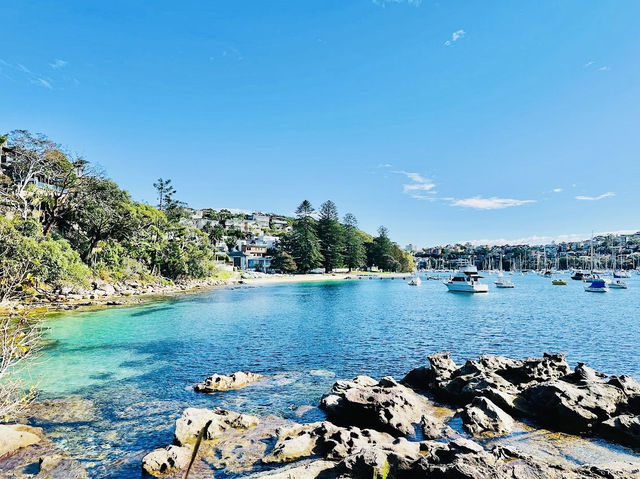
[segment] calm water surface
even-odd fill
[[[50,425],[45,427],[58,444],[86,462],[93,477],[140,477],[140,458],[150,450],[171,443],[174,420],[186,406],[223,407],[260,415],[273,414],[303,421],[320,419],[323,414],[315,408],[298,417],[297,408],[315,404],[336,379],[362,374],[401,377],[410,369],[427,363],[426,356],[436,351],[451,351],[456,362],[486,353],[521,358],[546,352],[564,352],[573,366],[578,360],[609,374],[630,374],[640,379],[640,282],[637,277],[629,281],[629,289],[600,294],[585,293],[581,282],[570,281],[568,286],[552,286],[550,280],[531,275],[513,277],[515,290],[498,290],[492,284],[489,295],[450,294],[439,281],[423,281],[422,287],[408,287],[405,281],[377,280],[279,285],[255,288],[223,289],[143,306],[69,315],[50,320],[52,345],[41,364],[31,369],[44,398],[75,397],[90,399],[97,408],[98,418],[88,423]],[[209,396],[196,395],[189,387],[211,373],[250,370],[272,377],[244,390]]]

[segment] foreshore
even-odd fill
[[[96,310],[111,307],[133,306],[179,296],[185,294],[194,294],[218,288],[253,286],[264,286],[274,284],[315,282],[336,282],[354,280],[370,280],[377,279],[402,280],[410,277],[412,273],[367,273],[356,272],[352,273],[304,274],[272,274],[255,277],[248,277],[239,273],[229,278],[222,279],[214,278],[199,280],[178,281],[170,284],[154,283],[144,283],[137,281],[114,283],[99,281],[94,282],[91,289],[77,291],[70,288],[65,288],[55,293],[39,294],[26,301],[13,301],[0,304],[0,311],[31,309],[43,309],[51,312]]]
[[[546,354],[537,358],[517,359],[487,355],[457,365],[446,352],[428,355],[428,364],[409,370],[404,378],[360,376],[337,380],[315,403],[304,408],[323,412],[314,422],[289,418],[226,409],[195,407],[196,395],[212,395],[212,400],[246,387],[249,395],[283,387],[277,376],[239,371],[232,374],[215,374],[188,388],[193,394],[194,406],[187,405],[175,422],[171,445],[145,449],[135,456],[146,476],[183,478],[192,458],[194,477],[212,477],[219,472],[268,479],[337,479],[377,477],[385,469],[393,478],[436,477],[445,479],[474,478],[623,479],[640,478],[640,437],[637,433],[640,384],[628,376],[608,376],[579,363],[572,370],[563,354]],[[95,404],[77,397],[34,402],[16,423],[0,425],[5,440],[0,449],[0,474],[13,474],[39,462],[34,471],[49,478],[88,478],[84,457],[71,456],[48,438],[39,426],[55,423],[91,424],[98,414]]]

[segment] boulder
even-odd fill
[[[554,429],[572,433],[593,433],[597,424],[608,419],[614,415],[620,404],[625,401],[624,393],[616,387],[605,383],[572,384],[564,381],[556,380],[533,386],[522,392],[515,403],[518,410],[539,423]]]
[[[192,446],[181,446],[171,445],[166,448],[157,449],[146,455],[142,460],[142,468],[146,473],[156,477],[160,477],[171,474],[177,470],[183,470],[187,468],[193,451]]]
[[[243,388],[261,379],[262,375],[249,372],[240,371],[227,375],[215,374],[207,378],[202,382],[193,387],[196,392],[210,393],[220,391],[224,391]]]
[[[358,377],[351,381],[337,381],[330,391],[321,398],[320,408],[326,411],[328,420],[339,425],[349,425],[386,432],[396,436],[406,436],[415,434],[414,424],[419,423],[423,415],[430,414],[430,405],[426,398],[417,394],[409,388],[401,385],[391,377],[387,377],[378,382],[369,378]]]
[[[256,426],[259,421],[257,417],[238,413],[220,408],[209,409],[187,408],[176,422],[175,431],[175,443],[181,446],[195,442],[200,432],[208,421],[212,421],[203,439],[208,441],[220,438],[224,432],[233,429],[245,430]]]
[[[0,458],[10,455],[18,451],[19,449],[40,443],[43,437],[42,434],[42,429],[20,424],[0,424]]]
[[[640,448],[640,416],[634,415],[619,415],[602,422],[599,427],[599,432],[605,437],[613,441],[636,448]]]
[[[263,458],[263,462],[268,463],[283,463],[293,461],[313,455],[316,449],[319,437],[318,431],[322,424],[321,422],[306,424],[298,424],[288,428],[277,430],[277,441],[272,450],[268,455]]]
[[[505,435],[511,432],[513,425],[513,419],[505,412],[488,399],[484,397],[475,397],[471,403],[464,407],[460,415],[462,419],[465,429],[474,436],[479,437],[488,437]]]

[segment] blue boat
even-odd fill
[[[585,291],[590,292],[597,292],[601,293],[608,292],[609,288],[604,280],[599,278],[593,278],[590,282],[588,286],[585,286]]]

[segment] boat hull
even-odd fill
[[[466,283],[458,284],[454,284],[452,282],[445,283],[449,291],[455,292],[474,293],[488,293],[489,289],[488,285],[484,284],[470,284]]]

